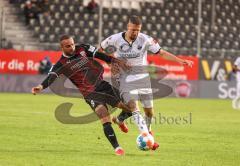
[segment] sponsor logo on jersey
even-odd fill
[[[124,53],[131,51],[132,49],[132,48],[129,44],[125,43],[123,43],[120,47],[120,52],[126,52]]]

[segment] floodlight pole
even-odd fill
[[[216,11],[216,0],[212,0],[212,10],[211,21],[211,25],[212,29],[213,29],[215,25]]]
[[[198,0],[198,26],[197,35],[198,33],[197,38],[197,57],[201,57],[201,30],[202,16],[202,0]]]
[[[99,0],[99,22],[98,37],[98,44],[99,46],[102,40],[102,33],[103,19],[102,21],[103,15],[103,1],[105,0]]]
[[[4,7],[0,7],[0,22],[1,20],[0,27],[0,48],[2,48],[2,43],[3,45],[2,40],[5,36],[4,35],[4,28],[5,24],[4,26],[5,17],[4,19],[5,16],[4,11]]]

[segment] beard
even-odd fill
[[[132,40],[134,40],[138,37],[136,36],[130,36],[131,41]]]
[[[73,52],[69,53],[64,52],[65,55],[69,57],[73,56],[74,54],[74,50]]]

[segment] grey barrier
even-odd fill
[[[227,99],[231,99],[235,98],[236,94],[236,81],[221,81],[223,82],[215,81],[203,81],[205,80],[197,81],[175,80],[151,80],[152,88],[158,88],[160,92],[155,99],[165,97],[172,97],[195,98],[212,98]],[[43,81],[46,75],[16,75],[10,74],[6,75],[4,74],[0,74],[0,92],[23,93],[30,93],[32,87],[36,86]],[[74,85],[69,81],[67,79],[63,86],[74,88]],[[48,87],[43,93],[53,93]],[[107,77],[106,80],[111,82]],[[169,89],[170,86],[170,91]]]

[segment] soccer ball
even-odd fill
[[[136,140],[137,146],[140,150],[145,150],[143,151],[150,150],[153,146],[154,142],[154,138],[148,133],[141,133],[137,138]]]
[[[175,92],[178,98],[179,97],[189,97],[191,93],[191,89],[192,91],[191,86],[188,82],[180,82],[179,84],[178,82],[175,88]]]

